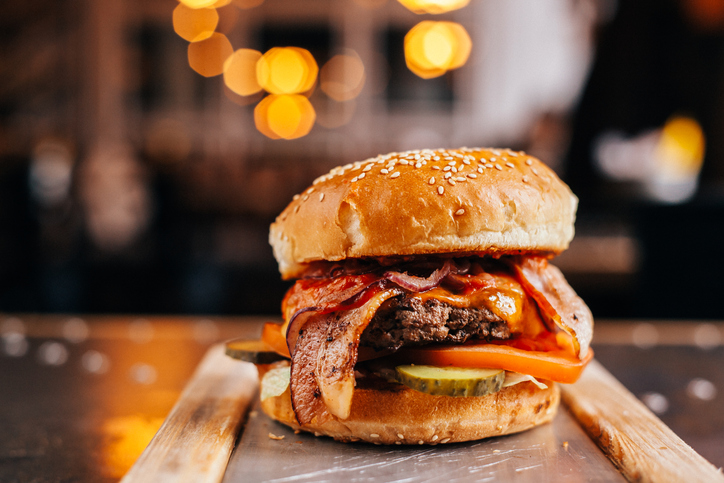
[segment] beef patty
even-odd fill
[[[380,308],[361,336],[360,344],[378,349],[398,349],[405,345],[422,345],[432,342],[461,343],[471,338],[480,339],[508,339],[512,335],[505,321],[485,308],[459,308],[435,299],[429,299],[423,303],[418,298],[403,296],[389,300]]]

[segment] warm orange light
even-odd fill
[[[188,49],[188,58],[189,64],[193,70],[203,76],[208,77],[216,76],[222,74],[224,69],[224,63],[233,53],[233,48],[227,37],[219,33],[214,33],[207,39],[189,44]]]
[[[223,68],[224,72],[224,81],[227,87],[237,94],[243,96],[249,96],[263,90],[257,81],[256,68],[257,63],[262,56],[260,52],[250,49],[239,49],[225,61]]]
[[[401,4],[416,14],[439,14],[444,13],[462,8],[468,5],[470,0],[398,0]]]
[[[196,9],[189,8],[185,4],[181,3],[173,10],[173,24],[175,32],[184,39],[190,42],[194,42],[206,39],[212,36],[219,22],[219,16],[215,9],[202,8]]]
[[[232,3],[239,8],[244,9],[250,9],[258,6],[265,2],[263,1],[265,0],[232,0]]]
[[[686,117],[676,116],[669,119],[663,128],[657,148],[657,156],[661,164],[660,169],[674,176],[690,176],[698,174],[702,164],[705,150],[705,140],[702,128],[696,120]]]
[[[254,116],[257,129],[266,136],[273,139],[294,139],[304,136],[309,133],[315,122],[316,114],[310,102],[304,95],[271,95],[262,100],[255,109]]]
[[[323,66],[320,72],[320,88],[331,98],[338,101],[344,101],[352,99],[358,96],[364,86],[365,80],[365,69],[361,60],[353,50],[347,54],[334,56]]]
[[[446,71],[458,68],[465,64],[471,51],[472,43],[467,31],[459,24],[452,22],[445,22],[423,21],[411,29],[405,37],[405,57],[408,68],[417,75],[426,79],[442,76]]]
[[[109,476],[120,478],[126,473],[141,454],[163,423],[164,417],[150,417],[139,415],[132,415],[112,418],[103,423],[102,430],[107,439],[107,444],[104,449],[104,457],[105,469]]]
[[[196,9],[212,7],[216,2],[218,0],[179,0],[179,2],[192,9]]]
[[[258,62],[256,68],[257,80],[264,90],[273,94],[295,94],[309,91],[314,85],[318,72],[318,66],[312,55],[307,50],[295,47],[275,47],[266,52]]]
[[[216,0],[216,1],[212,6],[214,9],[223,7],[228,5],[233,1],[231,0]]]

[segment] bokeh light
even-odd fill
[[[232,3],[239,8],[244,9],[250,9],[258,6],[262,4],[266,0],[232,0]]]
[[[223,7],[228,5],[233,1],[231,0],[217,0],[212,6],[214,9]]]
[[[310,52],[305,49],[294,47],[275,47],[266,52],[258,62],[256,68],[257,80],[264,90],[272,94],[296,94],[308,91],[314,86],[318,72],[318,66]]]
[[[365,70],[364,65],[358,55],[353,51],[346,54],[333,56],[322,68],[320,72],[320,88],[331,98],[337,101],[346,101],[354,98],[358,96],[365,84]]]
[[[314,124],[316,117],[315,111],[309,100],[304,95],[276,95],[272,94],[263,99],[255,108],[254,113],[255,125],[260,132],[271,139],[294,139],[304,136],[310,132]]]
[[[216,10],[207,8],[193,9],[188,7],[181,2],[173,11],[173,21],[174,31],[182,38],[190,42],[194,42],[206,39],[212,36],[219,22],[219,16]]]
[[[207,8],[212,7],[218,0],[179,0],[180,3],[192,9],[196,9]]]
[[[458,68],[465,64],[470,54],[472,42],[466,30],[459,24],[452,22],[423,21],[411,29],[405,37],[405,57],[408,68],[417,75],[426,79],[437,77],[450,70]]]
[[[680,116],[675,116],[668,120],[662,131],[658,146],[658,158],[663,164],[662,168],[673,175],[690,176],[698,174],[703,161],[705,145],[703,130],[697,121],[691,118]]]
[[[207,39],[189,44],[188,49],[188,59],[190,67],[199,74],[205,77],[211,77],[221,75],[224,69],[224,61],[233,54],[233,48],[229,40],[225,35],[218,33],[214,33]]]
[[[397,0],[408,9],[417,14],[439,14],[449,12],[465,7],[469,4],[470,0]]]
[[[256,50],[248,49],[239,49],[225,61],[223,68],[224,74],[224,81],[227,87],[235,93],[242,96],[249,96],[263,90],[257,79],[256,68],[258,61],[262,58],[262,54]]]

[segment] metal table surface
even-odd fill
[[[0,482],[56,481],[115,481],[129,469],[170,411],[197,364],[212,343],[230,338],[252,336],[260,331],[261,318],[133,317],[97,317],[0,315],[0,447]],[[677,323],[597,321],[594,345],[597,359],[685,441],[717,467],[724,466],[724,323]],[[505,455],[507,437],[453,446],[446,456],[467,455],[473,474],[459,470],[458,477],[485,480],[489,454]],[[531,452],[545,455],[548,445],[559,445],[556,426],[530,431]],[[302,446],[323,458],[332,441],[290,433],[284,444]],[[385,448],[365,445],[366,450],[380,455],[394,450],[401,460],[423,453],[431,468],[436,461],[425,448]],[[578,451],[571,443],[569,457],[551,462],[563,477],[570,472]],[[524,479],[526,465],[516,459],[505,458],[510,470]],[[565,410],[556,421],[562,425],[575,424]],[[234,481],[233,457],[227,473],[227,481]],[[275,432],[285,431],[279,425],[265,421],[274,427]],[[348,445],[352,454],[361,450],[355,445]],[[240,439],[237,452],[248,443]]]

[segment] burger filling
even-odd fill
[[[485,307],[470,308],[458,307],[431,297],[423,302],[420,297],[405,295],[387,301],[378,311],[362,335],[360,345],[380,350],[387,349],[396,350],[404,346],[417,346],[434,342],[443,343],[463,343],[470,339],[503,340],[511,338],[511,331],[505,320]]]
[[[301,424],[334,416],[341,419],[348,418],[355,382],[355,369],[362,347],[369,351],[397,351],[420,359],[420,350],[441,348],[443,361],[450,360],[445,348],[450,346],[455,360],[455,346],[470,352],[470,343],[479,344],[488,354],[503,351],[503,367],[517,356],[525,368],[534,363],[524,359],[534,354],[560,353],[571,359],[583,359],[587,350],[587,327],[591,326],[590,313],[556,269],[541,258],[513,257],[494,259],[472,257],[459,259],[427,258],[388,264],[385,260],[341,265],[320,265],[311,267],[307,277],[298,281],[285,298],[283,309],[287,321],[286,340],[291,360],[290,390],[295,414]],[[524,372],[511,367],[497,368]]]

